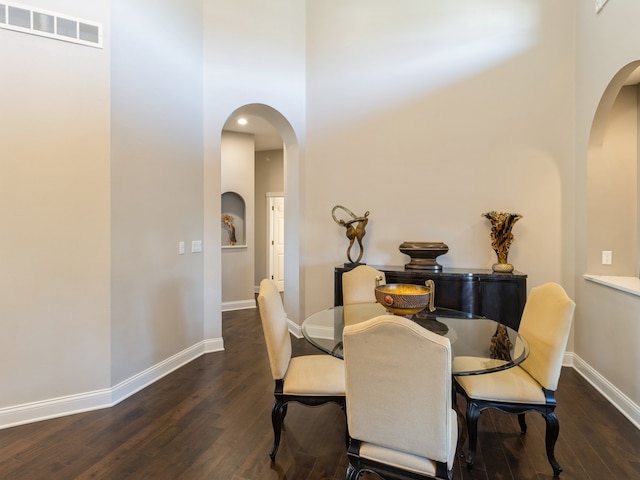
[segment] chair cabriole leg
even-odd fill
[[[360,476],[360,472],[358,472],[349,462],[349,464],[346,471],[346,480],[356,480]]]
[[[546,451],[549,462],[553,469],[554,476],[558,476],[562,472],[562,468],[555,458],[554,451],[556,442],[559,435],[559,422],[555,412],[553,412],[544,415],[546,426],[546,433],[545,437]]]
[[[286,412],[286,404],[281,403],[278,399],[275,399],[272,408],[272,423],[274,434],[274,441],[269,455],[273,461],[275,459],[279,446],[283,421],[283,417]]]
[[[524,434],[526,433],[527,429],[527,427],[524,413],[520,413],[522,414],[518,414],[518,421],[521,429],[521,433]]]
[[[477,437],[477,425],[481,410],[472,400],[468,400],[467,407],[467,419],[468,441],[468,451],[466,461],[467,467],[470,471],[472,469],[476,451]]]

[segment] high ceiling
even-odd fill
[[[255,151],[278,150],[283,148],[282,138],[271,124],[259,116],[250,114],[244,114],[235,116],[229,118],[225,124],[223,130],[226,131],[253,134],[255,138]],[[247,125],[239,125],[237,120],[241,117],[247,120]]]

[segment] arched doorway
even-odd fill
[[[291,320],[296,324],[302,296],[300,292],[299,254],[298,223],[300,208],[299,179],[299,150],[297,137],[289,121],[279,112],[268,105],[260,104],[247,104],[233,111],[227,118],[223,131],[244,132],[256,135],[256,142],[273,141],[266,136],[275,135],[280,139],[282,150],[283,173],[282,192],[284,196],[286,205],[284,216],[284,236],[286,240],[284,250],[284,272],[285,308]],[[249,121],[245,131],[237,125],[237,120],[242,117]],[[250,123],[257,120],[259,132],[253,132]],[[268,142],[266,147],[261,145],[259,149],[270,148]],[[224,286],[224,277],[220,284]],[[264,212],[256,212],[257,216]]]

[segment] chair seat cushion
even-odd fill
[[[290,395],[300,395],[345,396],[345,376],[344,363],[341,359],[328,355],[306,355],[307,356],[292,357],[283,381],[283,393]]]
[[[545,396],[541,385],[523,369],[517,366],[506,370],[488,374],[464,376],[455,377],[455,381],[462,387],[470,398],[482,400],[517,403],[522,403],[545,404]]]

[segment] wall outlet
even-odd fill
[[[612,263],[612,251],[602,251],[602,264],[605,265],[611,265]]]

